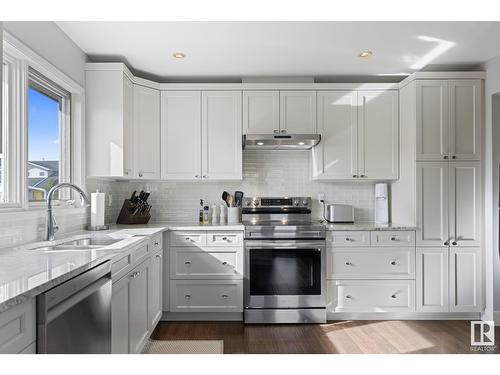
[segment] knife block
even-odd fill
[[[147,224],[152,216],[148,213],[144,215],[132,215],[134,208],[129,199],[125,199],[120,212],[117,219],[116,224]]]

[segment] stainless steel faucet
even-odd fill
[[[52,187],[49,191],[46,199],[47,205],[47,215],[45,236],[45,240],[49,241],[53,241],[55,238],[55,232],[59,229],[57,225],[54,217],[52,211],[52,197],[54,192],[62,188],[71,188],[77,191],[80,195],[84,202],[89,206],[90,202],[88,198],[82,189],[75,185],[70,183],[59,183]]]

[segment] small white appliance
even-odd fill
[[[380,224],[385,224],[389,223],[389,210],[388,187],[388,183],[376,183],[375,186],[375,223]]]

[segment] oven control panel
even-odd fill
[[[246,197],[243,201],[243,207],[254,208],[260,207],[267,208],[285,208],[290,207],[311,208],[311,197]]]

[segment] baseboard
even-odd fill
[[[481,316],[480,312],[470,313],[408,313],[368,312],[341,312],[335,313],[329,312],[327,316],[328,321],[335,320],[480,320]]]
[[[214,312],[210,313],[206,312],[205,313],[199,312],[163,312],[162,316],[161,321],[243,321],[243,313],[227,313]]]

